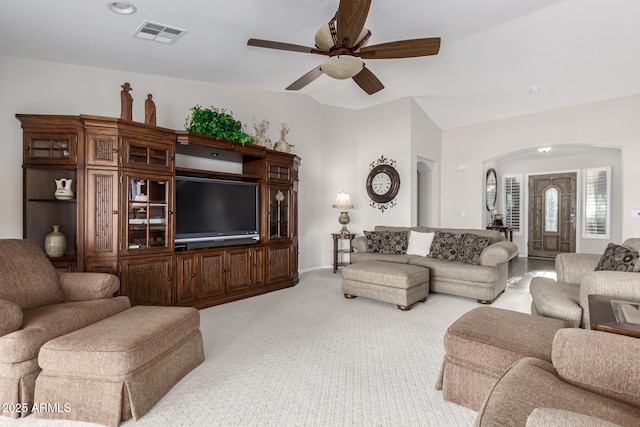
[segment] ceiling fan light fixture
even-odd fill
[[[333,78],[338,79],[346,79],[351,78],[361,72],[364,66],[364,62],[358,57],[347,55],[338,55],[327,58],[320,67],[321,71]]]

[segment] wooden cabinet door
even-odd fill
[[[87,160],[87,164],[91,166],[95,166],[118,167],[118,137],[116,133],[108,134],[110,133],[88,131],[87,136],[87,145],[86,150]]]
[[[78,138],[76,133],[45,133],[25,132],[23,137],[24,149],[24,155],[23,160],[25,164],[50,164],[67,165],[76,164],[77,160],[77,152]]]
[[[225,251],[225,284],[226,292],[230,292],[248,289],[251,285],[251,276],[252,270],[251,253],[250,249],[241,248],[239,249],[230,249]]]
[[[171,255],[161,256],[154,256],[122,259],[120,279],[121,283],[121,295],[127,295],[130,299],[132,305],[172,305],[173,258]]]
[[[292,276],[291,253],[291,244],[280,244],[276,245],[267,245],[267,264],[266,268],[267,272],[267,285],[281,280],[289,280]]]
[[[87,224],[86,238],[87,242],[87,257],[116,257],[118,253],[118,171],[100,170],[89,170],[87,172],[87,208],[86,212]]]
[[[174,173],[175,141],[162,142],[158,142],[151,139],[136,138],[128,136],[122,136],[121,141],[122,167],[128,168],[143,169],[151,170],[156,173]]]
[[[224,271],[224,250],[216,250],[200,252],[197,255],[196,290],[195,291],[198,299],[202,299],[225,294]]]
[[[153,253],[171,253],[173,249],[173,226],[174,192],[173,187],[174,179],[173,175],[155,175],[142,172],[125,171],[122,177],[121,197],[122,201],[122,237],[123,241],[121,251],[122,255],[139,255]]]
[[[197,276],[197,259],[196,254],[179,254],[176,256],[177,262],[177,268],[175,284],[175,304],[180,305],[197,300],[196,290]]]
[[[251,251],[251,266],[252,270],[251,283],[253,288],[259,288],[265,286],[265,246],[259,246],[257,247],[253,247]]]

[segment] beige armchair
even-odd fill
[[[485,400],[476,418],[475,426],[600,426],[640,426],[640,382],[637,377],[640,364],[640,339],[603,332],[568,328],[557,331],[552,346],[552,363],[531,357],[522,359],[514,364],[497,382]]]
[[[119,281],[116,276],[98,273],[58,273],[43,252],[33,241],[13,239],[0,239],[0,404],[11,411],[2,411],[2,415],[16,418],[28,415],[33,401],[35,380],[40,371],[37,360],[40,347],[48,341],[106,318],[130,308],[129,297],[112,297],[119,288]]]
[[[640,301],[640,260],[635,266],[634,272],[601,271],[593,271],[601,258],[601,254],[564,253],[557,256],[555,262],[557,280],[537,276],[530,281],[530,293],[532,298],[531,313],[549,317],[557,318],[567,321],[570,326],[589,329],[589,318],[588,295],[601,295],[623,300],[634,301]],[[622,245],[630,248],[636,251],[640,251],[640,238],[632,238],[624,241]]]

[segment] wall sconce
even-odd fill
[[[349,216],[346,210],[354,208],[349,194],[342,191],[337,194],[333,207],[341,210],[341,213],[339,217],[339,223],[342,224],[342,228],[339,233],[350,233],[347,229],[346,225],[350,222]]]

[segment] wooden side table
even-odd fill
[[[487,229],[500,231],[500,232],[504,233],[505,237],[507,240],[512,241],[513,232],[513,228],[506,226],[498,226],[490,225],[485,228]]]
[[[640,325],[631,323],[618,323],[610,301],[614,298],[598,295],[588,295],[589,310],[590,316],[590,325],[592,329],[640,338]]]
[[[338,267],[350,264],[350,256],[348,261],[343,260],[343,254],[351,254],[352,250],[352,241],[356,235],[351,233],[332,233],[333,243],[333,273],[336,273]],[[341,248],[339,244],[339,240],[348,240],[348,248]]]

